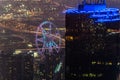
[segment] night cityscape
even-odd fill
[[[90,27],[84,28],[86,27],[81,28],[81,33],[79,33],[79,29],[74,26],[79,25],[77,26],[81,25],[78,18],[74,16],[70,18],[70,17],[66,15],[67,10],[70,9],[75,8],[73,7],[78,8],[78,5],[82,3],[83,0],[27,0],[0,0],[0,80],[81,80],[79,79],[86,80],[102,80],[109,79],[111,78],[102,78],[103,74],[102,72],[106,69],[105,65],[107,65],[109,69],[107,70],[105,74],[109,73],[107,72],[112,72],[112,73],[105,76],[113,76],[111,80],[119,80],[120,78],[119,69],[120,63],[119,54],[120,45],[119,38],[120,40],[119,32],[120,34],[119,26],[120,28],[120,23],[119,21],[113,24],[108,23],[107,25],[105,24],[97,24],[93,25],[91,19],[83,20],[83,22],[87,25],[85,26],[90,25]],[[118,0],[106,0],[106,3],[107,7],[111,7],[112,8],[114,7],[120,9],[120,5],[119,7],[120,1]],[[78,58],[81,58],[80,65],[81,63],[83,67],[88,66],[90,67],[88,68],[84,68],[82,71],[81,69]],[[78,54],[80,49],[81,50],[80,54],[84,56],[79,56],[77,57],[72,54],[74,53]],[[76,67],[72,68],[71,72],[69,72],[69,66],[73,66],[75,64]],[[85,58],[85,56],[81,53],[86,53],[87,57],[89,56],[91,58]],[[66,57],[69,52],[72,57]],[[89,68],[92,68],[95,67],[92,72]],[[66,50],[66,49],[71,48],[70,52]],[[75,40],[74,41],[72,36],[70,35],[75,36]],[[90,34],[86,37],[87,31]],[[89,32],[89,28],[90,29],[94,31]],[[100,70],[99,67],[100,67],[104,68]],[[74,23],[74,22],[79,24],[71,24]],[[72,26],[71,30],[68,29]],[[119,14],[119,10],[115,10],[118,12]],[[76,40],[84,41],[80,42]],[[67,22],[68,18],[70,21]],[[115,76],[117,76],[117,79],[114,77]],[[71,33],[72,29],[74,29],[73,32],[72,31]],[[99,53],[101,55],[96,55]],[[72,45],[72,48],[69,46]],[[85,46],[80,46],[80,45],[84,45]],[[84,16],[84,14],[80,15]],[[75,59],[76,57],[76,60],[72,60]],[[78,19],[78,21],[75,20]],[[78,72],[81,71],[81,73]],[[96,27],[98,28],[93,28]],[[107,39],[106,37],[107,34]],[[67,47],[69,48],[64,48]],[[84,63],[81,62],[83,61]],[[86,63],[85,65],[83,64]],[[99,78],[101,79],[96,79]]]

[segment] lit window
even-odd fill
[[[120,62],[118,62],[117,65],[120,65]]]
[[[109,65],[112,65],[112,62],[109,62]]]
[[[112,62],[106,62],[105,65],[112,65]]]
[[[90,63],[95,64],[96,64],[96,61],[93,61]]]
[[[66,36],[66,40],[71,41],[73,41],[73,36]]]
[[[88,77],[90,75],[86,74],[81,75],[84,77]]]
[[[98,60],[97,64],[101,64],[100,60],[99,62]]]
[[[102,77],[104,75],[101,73],[96,76],[98,77]]]

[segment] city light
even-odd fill
[[[119,9],[117,8],[108,8],[106,5],[106,0],[83,0],[83,2],[79,3],[77,7],[69,9],[68,8],[65,12],[66,16],[65,15],[66,21],[65,19],[66,25],[66,30],[65,41],[66,39],[65,45],[66,53],[65,65],[66,63],[65,70],[66,68],[65,79],[68,80],[109,80],[120,79],[118,78],[120,77],[115,75],[119,75],[119,60],[120,54],[119,56],[120,44],[120,35],[119,37],[120,31],[120,16]]]
[[[90,1],[97,1],[95,0],[86,0],[88,5],[87,6],[84,2],[84,7],[83,11],[80,5],[78,9],[78,5],[82,4],[82,0],[0,0],[0,80],[13,80],[13,79],[17,80],[21,79],[22,80],[65,80],[65,56],[65,46],[66,46],[70,45],[65,43],[68,41],[70,44],[76,42],[80,41],[84,38],[86,40],[83,40],[82,44],[76,44],[77,46],[72,45],[72,49],[68,49],[69,53],[72,53],[74,48],[78,49],[81,51],[73,55],[81,54],[84,49],[84,53],[86,53],[91,54],[88,56],[95,56],[97,51],[101,50],[100,54],[102,55],[102,50],[106,49],[106,54],[116,53],[116,50],[113,49],[118,47],[115,42],[118,42],[118,38],[115,37],[119,35],[120,31],[118,28],[120,24],[114,25],[110,24],[112,21],[113,23],[117,21],[119,22],[119,16],[120,10],[119,12],[120,5],[119,7],[120,1],[118,0],[108,0],[105,2],[101,2],[104,0],[96,0],[99,1],[99,5],[93,5],[94,6],[89,5]],[[95,20],[86,19],[90,21],[84,21],[81,25],[82,28],[78,25],[71,26],[71,29],[67,29],[65,23],[66,13],[82,14],[86,13],[91,15],[88,17]],[[73,63],[81,62],[85,63],[83,64],[88,63],[84,61],[89,61],[90,66],[105,66],[110,67],[115,66],[119,67],[120,66],[120,62],[116,60],[118,60],[119,59],[115,57],[115,62],[111,60],[103,61],[101,60],[87,60],[87,57],[85,60],[79,60]],[[88,71],[90,72],[84,72],[80,74],[76,74],[75,72],[69,74],[74,77],[77,77],[92,78],[101,77],[105,75],[101,72],[96,73]],[[106,33],[108,33],[107,36],[108,42],[105,43],[103,38]],[[104,26],[104,22],[109,24],[107,30]],[[81,49],[79,48],[81,45],[86,46],[88,47],[86,47]],[[83,68],[79,67],[79,69],[77,68],[69,68],[75,70],[73,69],[79,70]],[[94,28],[93,26],[94,22],[97,24]],[[117,7],[115,8],[106,8],[107,6],[110,7]],[[103,36],[102,32],[107,31]],[[72,63],[74,59],[70,58]],[[71,23],[75,21],[75,20],[71,21],[69,22]],[[70,32],[70,35],[65,33]],[[88,34],[86,35],[80,33],[84,33]],[[107,49],[106,48],[106,46],[110,46]],[[80,21],[76,22],[80,24]],[[42,30],[39,30],[41,26]],[[91,37],[91,40],[87,39]],[[83,16],[84,19],[86,17],[84,16]],[[77,18],[81,18],[82,17],[77,17]],[[92,3],[96,4],[96,2]],[[98,35],[96,34],[99,33]],[[85,45],[83,44],[86,43]],[[112,42],[112,47],[111,45]],[[75,56],[70,56],[73,57]]]

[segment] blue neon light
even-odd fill
[[[104,4],[102,5],[84,5],[84,10],[87,11],[92,11],[101,10],[106,8],[106,5]]]
[[[120,18],[119,9],[115,8],[106,8],[106,4],[84,4],[82,9],[80,8],[81,9],[77,8],[74,8],[66,10],[66,12],[64,13],[69,14],[89,14],[90,16],[88,17],[94,19],[95,22],[107,22],[120,21]]]
[[[94,21],[97,22],[106,22],[115,21],[119,21],[120,19],[119,9],[115,8],[106,8],[102,10],[90,11],[79,10],[76,8],[72,8],[74,9],[70,9],[66,10],[66,14],[90,14],[90,16],[89,17],[96,20]]]

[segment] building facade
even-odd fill
[[[34,68],[37,70],[34,72],[34,79],[37,80],[65,80],[65,75],[64,70],[65,72],[65,66],[64,68],[65,64],[64,58],[65,50],[63,49],[62,48],[58,54],[56,54],[56,52],[52,54],[48,53],[48,55],[46,52],[45,57],[46,58],[42,61],[41,61],[37,59],[36,58],[35,65],[38,67]]]
[[[120,24],[120,20],[119,9],[113,8],[106,8],[106,1],[104,0],[84,0],[82,5],[79,5],[78,8],[70,9],[69,8],[66,12],[66,63],[65,61],[66,65],[65,76],[66,80],[116,80],[118,79],[119,71],[119,59],[120,41],[119,32]]]
[[[34,75],[33,68],[33,56],[32,56],[29,54],[25,54],[23,53],[14,55],[10,54],[8,54],[2,53],[4,54],[0,54],[0,80],[33,80]]]

